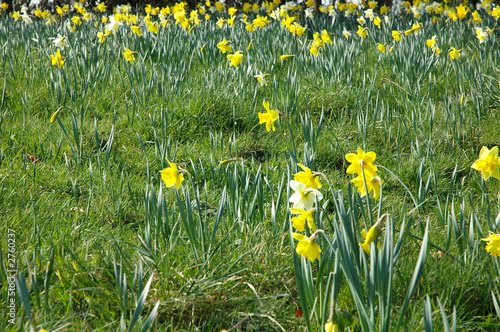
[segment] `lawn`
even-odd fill
[[[485,0],[477,9],[458,3],[439,4],[416,1],[389,8],[371,2],[363,5],[339,4],[314,11],[311,0],[299,5],[277,1],[233,7],[219,3],[202,3],[193,11],[184,3],[161,7],[142,7],[75,4],[50,12],[34,8],[3,8],[0,17],[0,221],[1,330],[6,331],[388,331],[497,331],[500,327],[500,234],[500,157],[500,56],[499,29],[500,7]]]

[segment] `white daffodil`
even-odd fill
[[[323,195],[317,189],[307,188],[304,184],[294,180],[290,180],[290,186],[294,191],[294,195],[293,193],[289,200],[292,203],[294,208],[301,208],[305,210],[310,210],[313,206],[315,204],[316,200],[320,201],[323,197]]]

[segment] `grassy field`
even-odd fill
[[[1,86],[0,125],[0,232],[1,330],[72,331],[339,331],[497,331],[500,327],[500,266],[494,250],[485,251],[486,237],[500,225],[500,161],[495,147],[500,143],[500,78],[499,7],[485,1],[479,9],[451,3],[446,6],[420,2],[383,14],[386,8],[349,6],[322,7],[317,14],[305,5],[266,3],[259,8],[216,8],[212,2],[192,12],[180,4],[162,8],[114,8],[73,6],[53,14],[32,9],[0,15]],[[489,174],[472,168],[483,147],[491,149]],[[311,181],[302,187],[293,181],[298,175]],[[493,250],[499,240],[492,236]],[[309,217],[298,213],[301,206]]]

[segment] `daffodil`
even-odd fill
[[[365,152],[360,148],[357,149],[357,154],[352,153],[346,154],[345,159],[352,164],[347,168],[346,173],[351,174],[357,173],[358,174],[362,174],[361,170],[363,167],[365,171],[368,171],[373,173],[377,171],[377,167],[373,163],[376,157],[376,152]]]
[[[487,252],[491,254],[493,256],[499,256],[500,258],[500,234],[494,234],[494,233],[490,231],[490,235],[486,238],[485,238],[481,240],[484,241],[488,242],[485,248]]]
[[[142,36],[142,32],[140,27],[138,26],[131,26],[131,29],[133,33],[139,36]]]
[[[386,53],[386,46],[385,44],[377,43],[378,45],[378,47],[377,47],[380,52],[382,53]]]
[[[222,52],[224,55],[227,52],[233,52],[229,41],[224,38],[223,41],[219,42],[217,45],[217,46]]]
[[[339,332],[339,328],[338,324],[334,324],[331,322],[327,322],[325,325],[325,332]]]
[[[294,208],[302,208],[305,210],[310,210],[316,202],[316,198],[319,202],[324,196],[316,189],[308,188],[302,183],[294,180],[290,180],[290,186],[294,191],[294,195],[293,193],[289,200],[292,203]]]
[[[102,32],[98,32],[97,34],[99,39],[99,43],[101,43],[101,44],[105,42],[106,38],[106,34]]]
[[[351,33],[345,29],[345,26],[342,33],[343,35],[347,40],[351,35]]]
[[[161,171],[160,170],[162,180],[163,180],[167,188],[173,187],[175,185],[177,189],[179,189],[184,178],[183,174],[179,171],[178,166],[173,163],[167,160],[170,166],[169,168],[166,168]]]
[[[294,175],[294,180],[295,180],[302,183],[307,187],[309,188],[318,189],[322,187],[321,183],[319,182],[318,177],[321,173],[313,173],[310,168],[307,167],[302,164],[298,163],[297,165],[304,171],[299,172]]]
[[[399,31],[393,30],[392,32],[392,36],[395,41],[397,42],[401,42],[402,39],[401,34]]]
[[[230,66],[232,66],[237,67],[242,61],[243,54],[238,51],[233,54],[231,54],[227,55],[227,57],[230,61]]]
[[[369,230],[367,234],[365,230],[361,230],[361,234],[365,240],[364,243],[359,243],[359,244],[363,249],[365,252],[370,253],[370,244],[374,242],[378,237],[382,230],[383,222],[383,220],[389,215],[387,214],[383,214],[377,221]]]
[[[350,181],[356,186],[362,197],[366,196],[368,189],[368,193],[373,191],[375,200],[376,199],[380,198],[382,181],[376,172],[372,172],[365,169],[363,178],[363,174],[360,174],[354,179]],[[365,184],[365,178],[366,180],[366,187]]]
[[[125,60],[131,63],[133,63],[135,61],[135,57],[134,53],[136,53],[127,48],[125,48],[125,52],[123,52],[123,57],[124,55]]]
[[[260,85],[263,86],[267,85],[267,81],[265,77],[268,76],[269,76],[269,74],[265,74],[259,73],[261,74],[253,76],[257,79],[257,80]]]
[[[452,60],[459,59],[461,56],[461,50],[458,50],[453,47],[451,47],[449,53],[449,55]]]
[[[436,47],[437,39],[436,35],[435,34],[432,38],[427,40],[426,43],[426,44],[429,48],[434,49]]]
[[[306,222],[310,231],[315,231],[317,227],[314,221],[313,214],[316,210],[317,209],[313,209],[306,211],[305,209],[301,208],[292,208],[294,207],[290,208],[290,212],[293,214],[298,214],[298,216],[296,216],[291,219],[292,223],[292,226],[299,231],[302,232],[305,230],[305,226]]]
[[[263,113],[259,112],[258,115],[259,120],[259,124],[266,124],[266,129],[269,133],[270,130],[275,131],[274,123],[279,117],[279,113],[275,110],[270,109],[269,104],[269,102],[263,101],[263,106],[266,110],[266,113]]]
[[[69,46],[68,41],[67,43],[67,38],[65,36],[61,36],[59,35],[57,39],[56,37],[53,41],[54,45],[58,48],[63,49]]]
[[[368,28],[363,28],[362,26],[358,25],[358,29],[356,33],[362,38],[366,38],[368,34],[367,33]]]
[[[315,240],[316,236],[323,230],[317,230],[317,231],[310,236],[309,238],[304,235],[299,233],[292,233],[292,235],[295,239],[299,241],[298,246],[297,244],[296,250],[297,254],[303,256],[307,258],[313,263],[317,258],[319,261],[320,257],[321,249]]]
[[[296,56],[294,55],[281,55],[280,58],[282,61],[285,61],[294,57]]]
[[[499,170],[500,166],[500,159],[498,155],[499,151],[497,146],[493,147],[490,151],[486,146],[483,146],[481,150],[479,155],[479,159],[474,162],[471,167],[472,168],[480,171],[484,180],[488,180],[491,176],[495,178],[500,180],[500,174]]]
[[[53,66],[57,66],[60,70],[64,64],[64,60],[62,57],[61,53],[59,48],[54,55],[50,55],[51,57],[52,64]]]

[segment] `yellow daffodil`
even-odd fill
[[[266,113],[258,113],[259,123],[260,124],[266,124],[266,129],[269,133],[270,130],[275,131],[274,123],[279,117],[279,113],[275,110],[271,110],[269,106],[269,102],[263,101],[263,107],[266,109]]]
[[[290,212],[293,214],[298,214],[298,216],[296,216],[291,219],[292,223],[292,226],[298,231],[302,232],[305,230],[305,226],[306,222],[310,231],[315,231],[317,227],[315,223],[314,222],[313,214],[316,210],[317,209],[312,209],[308,211],[305,210],[301,208],[292,208],[294,207],[290,208]]]
[[[393,30],[392,32],[392,36],[395,41],[400,42],[401,42],[402,39],[401,34],[399,31]]]
[[[378,16],[376,17],[375,17],[373,21],[374,25],[378,27],[380,30],[381,25],[381,21],[382,21]]]
[[[373,173],[377,171],[377,167],[373,163],[376,157],[376,152],[368,152],[366,153],[360,148],[357,149],[357,154],[352,153],[348,153],[345,157],[347,161],[352,164],[347,168],[346,173],[351,174],[357,173],[358,174],[362,174],[361,170],[363,167],[365,171],[368,171]]]
[[[480,171],[484,180],[488,180],[491,176],[495,178],[500,180],[500,174],[499,170],[500,166],[500,159],[498,155],[499,151],[497,146],[493,147],[490,151],[486,146],[483,146],[481,150],[479,155],[479,159],[475,161],[471,167],[472,168]]]
[[[227,55],[227,57],[230,61],[230,66],[232,66],[237,67],[242,61],[243,54],[238,51],[233,54],[231,54]]]
[[[131,29],[133,33],[139,36],[142,36],[142,32],[140,27],[136,26],[131,26]]]
[[[368,193],[373,191],[375,200],[379,198],[381,193],[381,187],[382,181],[380,177],[378,176],[376,172],[372,172],[365,169],[364,174],[365,175],[363,178],[363,174],[359,174],[356,178],[351,181],[357,188],[360,193],[361,197],[366,196],[368,189]],[[366,180],[366,188],[365,185],[365,178]]]
[[[179,171],[178,167],[173,163],[167,160],[170,166],[169,168],[166,168],[161,171],[160,170],[162,180],[163,180],[167,188],[173,187],[175,185],[177,189],[179,189],[184,178],[183,174]]]
[[[382,53],[386,53],[386,46],[385,44],[377,43],[378,45],[378,47],[377,47],[380,52]]]
[[[131,49],[125,48],[125,52],[123,52],[123,57],[124,55],[125,60],[131,63],[133,63],[135,61],[135,57],[134,53],[136,53],[136,52],[129,50]]]
[[[453,47],[451,47],[449,53],[449,55],[452,60],[459,59],[461,56],[461,50],[458,50]]]
[[[105,42],[106,38],[106,37],[105,33],[99,32],[97,34],[99,39],[99,43],[101,43],[101,44]]]
[[[295,180],[302,183],[308,188],[318,189],[322,187],[321,183],[319,182],[318,177],[321,173],[314,173],[307,167],[302,164],[298,163],[297,165],[304,171],[299,172],[294,175],[294,180]]]
[[[320,257],[321,249],[315,240],[318,234],[322,232],[322,230],[318,230],[309,237],[299,233],[292,233],[292,235],[295,239],[299,241],[296,250],[297,254],[303,256],[307,258],[313,263],[317,258],[319,261]]]
[[[332,41],[329,34],[326,30],[323,30],[321,34],[321,37],[322,41],[326,44],[331,44],[332,42]]]
[[[52,64],[53,66],[57,66],[60,70],[64,64],[64,60],[62,57],[61,53],[59,48],[54,55],[50,55],[51,57]]]
[[[364,243],[359,243],[359,244],[365,252],[370,253],[370,244],[374,242],[378,237],[380,233],[382,230],[383,221],[387,214],[383,214],[379,219],[369,230],[367,234],[365,230],[362,230],[361,234],[364,238],[365,239]]]
[[[325,332],[339,332],[339,328],[338,324],[334,324],[330,322],[327,322],[325,325]]]
[[[421,23],[417,22],[416,24],[413,24],[411,29],[405,31],[404,34],[407,36],[416,32],[422,29],[423,29],[423,27]]]
[[[233,52],[230,43],[232,43],[224,38],[223,41],[222,41],[217,44],[217,48],[219,48],[222,52],[224,55],[227,52]]]
[[[368,28],[363,28],[362,26],[358,25],[358,29],[356,33],[362,38],[366,38],[368,34],[367,33]]]
[[[485,248],[487,252],[491,254],[493,256],[499,256],[500,258],[500,234],[494,234],[494,233],[490,231],[490,235],[486,238],[485,238],[481,240],[484,241],[488,242]]]
[[[282,61],[285,61],[290,59],[296,56],[294,55],[281,55],[280,58]]]
[[[434,48],[437,42],[437,38],[435,34],[432,38],[427,40],[426,43],[427,46],[432,49],[433,48]]]

